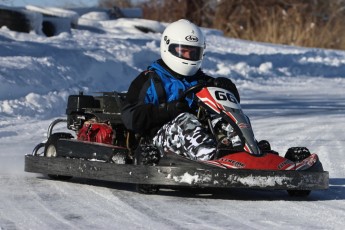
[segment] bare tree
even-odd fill
[[[186,0],[185,17],[187,19],[188,19],[196,24],[201,26],[202,24],[202,13],[205,4],[205,0]]]
[[[336,0],[332,1],[318,0],[208,0],[148,0],[139,2],[137,6],[142,8],[144,18],[149,19],[166,22],[171,22],[183,18],[188,19],[200,26],[207,27],[216,28],[223,31],[226,36],[256,41],[317,47],[332,48],[343,47],[345,50],[345,25],[343,22],[345,19],[345,0]],[[130,0],[99,0],[100,6],[107,7],[129,7],[134,6]]]

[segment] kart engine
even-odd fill
[[[104,92],[103,95],[98,96],[84,95],[82,91],[77,95],[69,95],[66,112],[67,116],[67,128],[76,132],[78,140],[102,143],[122,146],[126,146],[126,130],[122,122],[120,115],[122,104],[125,98],[125,93],[109,92]]]
[[[113,144],[115,136],[112,128],[110,124],[105,122],[106,123],[98,123],[94,120],[90,120],[85,122],[84,123],[82,127],[78,132],[77,137],[78,140],[85,141],[102,143],[107,144]]]

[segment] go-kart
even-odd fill
[[[108,92],[104,93],[100,96],[85,95],[81,93],[69,96],[66,112],[68,119],[58,119],[52,122],[48,129],[47,141],[36,146],[31,154],[25,155],[25,171],[45,174],[54,179],[61,179],[65,180],[76,177],[137,184],[137,191],[144,193],[156,193],[162,187],[167,186],[172,187],[231,188],[247,188],[281,190],[287,190],[291,196],[307,196],[313,190],[328,189],[329,177],[328,171],[324,171],[317,154],[311,154],[306,147],[290,147],[284,156],[272,150],[270,144],[266,141],[257,142],[249,119],[243,112],[240,105],[233,94],[227,90],[204,83],[189,88],[184,94],[181,100],[186,96],[192,94],[194,102],[198,108],[198,118],[212,134],[220,146],[213,159],[206,161],[194,161],[170,151],[160,152],[150,142],[126,129],[121,120],[121,109],[126,93]],[[54,127],[61,122],[67,123],[68,132],[54,132]],[[218,122],[214,123],[215,117]]]

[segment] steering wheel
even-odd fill
[[[204,87],[208,85],[208,83],[206,82],[201,82],[203,83],[199,83],[189,88],[182,93],[179,99],[179,101],[183,101],[187,96],[188,95],[192,93],[195,93],[199,91]]]

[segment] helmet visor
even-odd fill
[[[197,61],[202,59],[203,53],[203,47],[185,45],[179,44],[170,44],[168,49],[170,53],[177,57],[187,60],[193,61]]]

